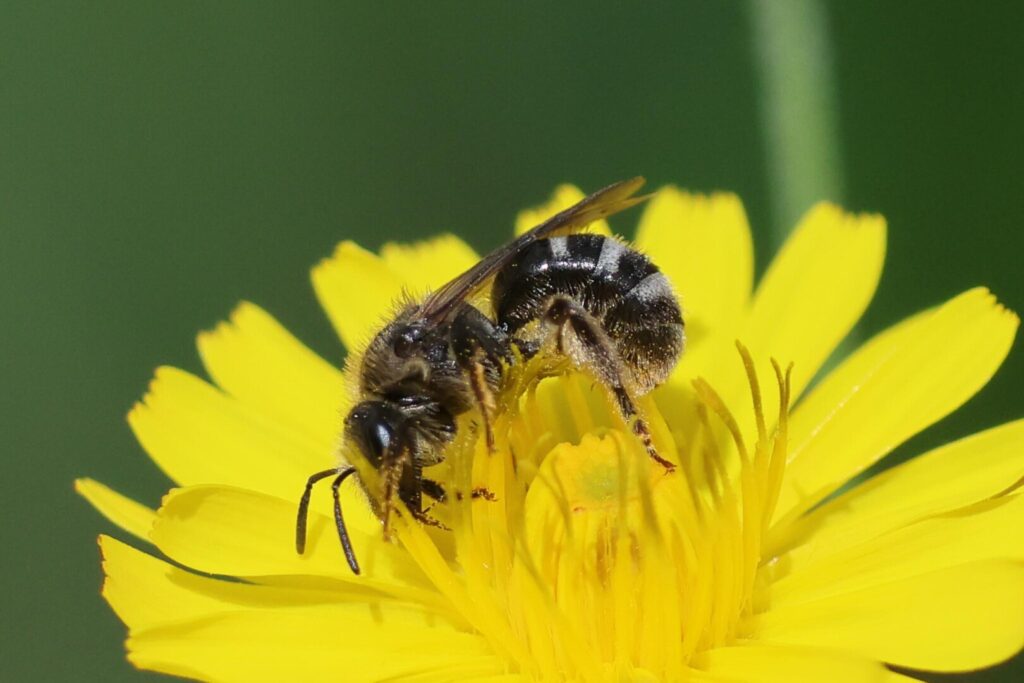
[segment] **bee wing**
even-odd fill
[[[597,191],[487,255],[472,268],[427,296],[420,312],[424,318],[436,323],[443,320],[456,309],[457,305],[473,294],[490,278],[524,248],[535,241],[558,234],[563,234],[577,231],[596,221],[631,207],[646,200],[650,195],[633,196],[646,180],[640,176],[627,180],[618,182]]]

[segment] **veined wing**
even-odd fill
[[[421,315],[432,323],[442,322],[457,309],[459,304],[472,295],[524,248],[535,241],[556,235],[575,232],[594,222],[645,201],[650,195],[633,196],[645,182],[644,177],[638,177],[618,182],[597,191],[531,229],[514,240],[490,253],[470,269],[427,296],[422,306]]]

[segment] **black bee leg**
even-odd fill
[[[487,316],[471,305],[465,305],[453,320],[450,334],[453,348],[457,356],[461,358],[471,357],[480,349],[485,357],[493,363],[512,363],[514,359],[511,351],[509,338],[506,332],[496,326]]]
[[[510,342],[515,346],[516,346],[524,360],[528,360],[534,357],[541,349],[541,345],[536,341],[514,338]]]
[[[572,298],[567,296],[555,296],[549,301],[544,314],[544,323],[554,338],[558,352],[570,359],[576,367],[589,371],[611,392],[617,407],[625,422],[632,425],[632,431],[639,439],[650,457],[670,472],[676,467],[659,455],[653,441],[648,423],[639,413],[634,399],[624,380],[622,364],[615,347],[600,323]]]
[[[428,515],[430,509],[434,506],[430,505],[427,509],[414,512],[411,511],[413,516],[419,523],[446,531],[450,531],[450,528],[438,520]]]
[[[403,481],[404,485],[402,499],[413,518],[422,524],[446,530],[449,528],[429,515],[436,503],[444,503],[447,497],[446,491],[442,485],[435,481],[423,477],[420,469],[409,468]],[[423,506],[422,501],[423,496],[433,499],[434,503]]]
[[[497,408],[494,393],[501,379],[502,362],[511,363],[513,358],[507,335],[495,326],[493,322],[477,309],[467,304],[456,317],[451,328],[451,342],[459,366],[466,375],[480,413],[484,428],[488,450],[493,453],[496,449],[492,425]]]
[[[621,414],[628,424],[632,418],[632,431],[640,440],[648,454],[652,459],[661,465],[669,472],[674,471],[675,465],[659,455],[653,441],[649,426],[645,419],[639,415],[633,400],[625,389],[621,386],[611,388]]]
[[[447,497],[446,491],[442,485],[434,480],[423,478],[421,481],[421,489],[423,494],[438,502],[443,503],[446,501]]]

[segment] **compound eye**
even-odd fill
[[[383,423],[369,424],[364,433],[366,446],[372,461],[380,461],[385,453],[390,449],[394,436],[389,425]]]
[[[411,326],[402,330],[397,334],[393,343],[393,349],[396,356],[403,359],[411,357],[414,353],[423,334],[423,328]]]
[[[380,402],[364,402],[356,407],[345,420],[346,437],[351,439],[373,466],[378,467],[385,455],[393,449],[401,417],[400,412],[389,408]]]

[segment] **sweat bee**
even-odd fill
[[[439,463],[457,431],[456,416],[476,410],[490,450],[494,445],[495,396],[510,365],[539,355],[566,360],[569,367],[588,373],[608,391],[616,408],[653,460],[671,472],[673,465],[659,455],[635,400],[666,380],[684,349],[684,325],[679,302],[664,274],[648,258],[615,238],[579,232],[589,224],[642,202],[647,196],[634,196],[645,180],[639,177],[606,186],[484,257],[473,267],[419,301],[407,304],[371,339],[358,368],[360,401],[345,417],[343,440],[358,450],[379,473],[380,490],[366,493],[387,534],[396,496],[419,522],[440,527],[424,507],[424,498],[443,503],[448,494],[441,484],[422,475],[425,467]],[[342,516],[338,487],[356,471],[350,464],[312,474],[307,481],[299,504],[296,528],[296,552],[304,553],[308,505],[313,484],[333,475],[334,516],[343,551],[353,573],[360,571]],[[489,310],[485,311],[469,302],[489,286]]]

